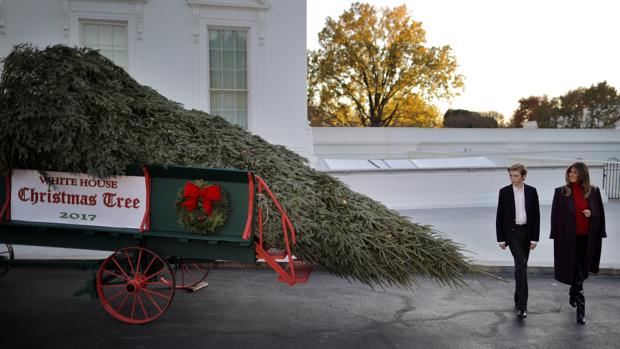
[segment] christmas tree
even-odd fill
[[[187,110],[148,87],[140,85],[123,70],[94,50],[73,48],[59,45],[40,50],[27,45],[19,45],[5,58],[0,87],[0,174],[6,174],[13,168],[87,173],[101,178],[121,174],[131,164],[177,165],[250,170],[265,179],[293,222],[298,236],[295,255],[336,275],[359,280],[370,285],[393,285],[408,286],[415,277],[429,277],[443,284],[457,285],[462,283],[462,276],[476,268],[461,254],[460,246],[430,227],[413,223],[409,219],[373,200],[350,190],[337,179],[309,167],[305,159],[282,146],[274,145],[218,117],[196,110]],[[280,224],[267,224],[266,241],[274,246],[282,246]]]

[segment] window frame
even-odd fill
[[[126,63],[127,67],[124,69],[129,72],[130,64],[130,57],[129,25],[128,21],[118,20],[101,19],[79,18],[78,21],[78,29],[79,33],[78,35],[79,47],[88,47],[84,45],[84,24],[106,25],[111,26],[124,26],[125,30],[126,50]],[[92,48],[94,49],[101,50],[100,48]]]
[[[250,66],[249,65],[249,57],[251,29],[246,27],[234,26],[211,25],[207,25],[206,30],[207,69],[207,87],[208,111],[211,113],[213,102],[211,99],[211,93],[216,92],[225,93],[230,92],[234,93],[236,99],[237,93],[245,93],[246,125],[242,125],[234,123],[249,131],[250,127],[250,90],[251,92],[249,77]],[[211,84],[211,57],[210,34],[212,30],[226,31],[241,32],[245,32],[245,87],[244,89],[238,88],[214,88]],[[232,71],[238,72],[237,67],[235,67]],[[218,50],[223,53],[223,47]],[[235,85],[236,83],[236,75],[235,77]],[[233,52],[237,52],[235,49]]]
[[[209,69],[210,65],[209,52],[209,28],[222,29],[246,30],[246,43],[247,95],[247,131],[260,134],[263,123],[261,116],[257,111],[261,107],[259,103],[262,93],[257,84],[262,79],[257,60],[261,54],[259,43],[257,38],[258,24],[254,11],[249,11],[239,18],[226,18],[222,16],[217,18],[210,15],[202,9],[202,11],[198,10],[195,14],[196,22],[196,31],[194,32],[193,71],[198,73],[193,76],[193,104],[196,109],[207,111],[211,110],[210,91],[210,74]]]
[[[127,27],[127,41],[128,59],[127,63],[128,69],[126,70],[128,74],[137,79],[141,78],[143,69],[140,58],[137,56],[142,54],[142,47],[141,43],[138,39],[136,31],[137,21],[135,13],[112,13],[92,10],[87,12],[83,11],[70,11],[69,15],[70,19],[69,41],[71,46],[81,47],[81,30],[82,32],[81,22],[87,21],[98,22],[117,22],[126,23]]]

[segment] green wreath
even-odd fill
[[[214,234],[219,232],[226,223],[230,214],[230,204],[227,193],[222,190],[220,186],[201,180],[196,180],[191,182],[187,182],[178,192],[176,204],[176,211],[179,223],[192,232],[196,234]]]

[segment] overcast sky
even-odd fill
[[[442,115],[449,108],[479,111],[499,111],[508,119],[518,106],[518,100],[524,97],[546,94],[553,98],[579,87],[586,87],[604,80],[620,90],[620,1],[612,0],[466,0],[423,0],[417,1],[395,0],[370,0],[366,2],[379,7],[392,7],[405,3],[414,20],[423,22],[428,44],[435,46],[448,45],[452,47],[459,66],[459,73],[465,76],[465,90],[451,102],[439,105]],[[327,17],[337,18],[345,9],[349,9],[352,1],[334,0],[307,0],[307,49],[318,49],[317,35],[323,28]]]

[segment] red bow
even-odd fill
[[[211,185],[206,187],[202,189],[196,185],[192,183],[188,182],[185,186],[183,195],[186,200],[181,204],[188,212],[194,210],[198,207],[199,198],[202,198],[202,202],[203,208],[205,212],[210,217],[212,213],[212,201],[217,201],[221,200],[221,194],[220,187],[216,185]]]

